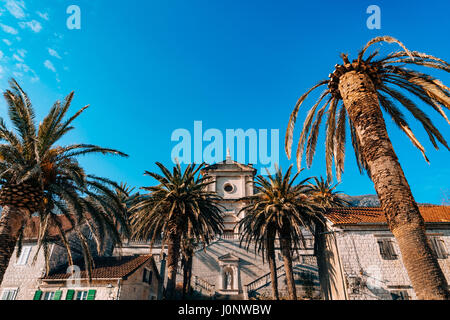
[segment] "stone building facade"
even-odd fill
[[[137,255],[133,256],[111,257],[102,257],[95,260],[95,267],[92,272],[92,281],[89,282],[87,273],[84,268],[76,269],[70,268],[66,265],[62,266],[48,275],[40,279],[38,286],[33,298],[36,300],[41,299],[47,295],[53,293],[53,297],[57,292],[62,299],[69,300],[154,300],[161,299],[158,292],[160,279],[158,270],[152,255]],[[72,269],[75,273],[72,277]]]
[[[337,300],[376,300],[417,299],[402,261],[402,256],[396,241],[388,228],[384,214],[380,208],[344,208],[330,210],[327,215],[328,230],[322,239],[326,244],[326,248],[323,252],[323,256],[318,257],[319,263],[323,263],[325,272],[322,273],[321,282],[326,299]],[[433,250],[448,282],[450,283],[450,206],[418,206],[426,224],[426,232]]]
[[[200,249],[195,253],[193,261],[193,285],[195,289],[207,295],[224,296],[228,298],[243,299],[258,296],[271,296],[270,270],[267,261],[263,261],[261,254],[256,253],[252,244],[247,250],[245,243],[240,244],[240,237],[237,223],[245,216],[245,211],[240,211],[245,205],[244,198],[254,194],[254,178],[257,170],[251,165],[246,165],[233,161],[228,155],[225,161],[205,167],[202,171],[203,175],[211,179],[212,183],[208,187],[210,191],[215,192],[224,199],[220,203],[224,208],[224,233],[204,249]],[[298,255],[294,256],[293,266],[296,285],[299,296],[316,297],[320,295],[317,268],[313,251],[313,244],[311,236],[306,234],[307,240],[307,247],[300,250]],[[285,279],[284,267],[279,248],[278,241],[276,241],[277,270],[280,294],[287,296],[287,285]]]
[[[299,297],[336,300],[399,299],[417,299],[403,264],[398,246],[387,226],[383,211],[379,208],[350,207],[330,210],[326,213],[327,227],[318,239],[316,252],[312,236],[305,231],[306,246],[293,256],[294,277]],[[104,253],[96,252],[94,241],[90,242],[97,262],[93,275],[93,282],[87,283],[85,271],[81,268],[75,286],[67,268],[67,257],[63,245],[57,242],[50,246],[50,262],[52,272],[46,277],[44,273],[44,258],[42,252],[37,255],[35,263],[31,261],[37,249],[35,240],[30,236],[24,243],[24,249],[19,257],[14,253],[0,288],[0,299],[94,299],[98,300],[119,299],[161,299],[167,278],[164,255],[165,249],[157,242],[149,255],[149,242],[127,241],[123,248],[114,248],[113,243],[106,243]],[[229,299],[271,298],[271,283],[268,263],[263,261],[261,255],[255,252],[252,245],[241,244],[238,223],[245,215],[245,197],[253,195],[254,189],[253,183],[256,172],[255,168],[231,160],[229,155],[225,161],[204,168],[201,173],[212,181],[208,188],[222,197],[225,232],[204,248],[197,248],[193,259],[192,284],[195,292],[204,298]],[[426,223],[427,233],[442,270],[450,283],[450,206],[420,206],[421,213]],[[283,262],[276,240],[276,260],[280,296],[288,295]],[[180,265],[177,277],[178,285],[182,285],[182,269]],[[75,259],[81,257],[79,249],[75,248]],[[89,238],[89,230],[85,228],[86,237]]]

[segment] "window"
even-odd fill
[[[393,260],[397,259],[397,255],[395,252],[392,241],[389,239],[380,239],[376,242],[378,242],[380,253],[382,259],[387,260]]]
[[[66,296],[66,300],[95,300],[96,293],[96,289],[90,290],[85,290],[77,291],[70,289],[71,290],[67,290]],[[57,292],[58,299],[54,300],[59,300],[62,294]]]
[[[46,291],[48,292],[43,292],[41,300],[54,300],[55,292],[51,291]]]
[[[144,268],[143,275],[143,282],[148,283],[150,286],[152,282],[152,271],[151,271],[146,268]]]
[[[1,300],[15,300],[17,292],[17,289],[4,289],[1,296]]]
[[[75,300],[87,300],[88,292],[89,291],[76,291],[75,298]]]
[[[224,190],[228,193],[229,193],[233,192],[234,188],[234,186],[232,184],[228,183],[227,182],[224,186]]]
[[[410,300],[410,298],[407,291],[405,290],[398,290],[394,291],[391,291],[391,294],[392,300]]]
[[[23,246],[19,257],[17,260],[16,266],[17,265],[26,265],[32,248],[32,246]]]
[[[445,248],[444,242],[437,236],[431,236],[429,237],[428,237],[431,248],[433,252],[438,259],[445,259],[447,258],[447,254]]]

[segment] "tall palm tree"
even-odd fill
[[[34,110],[28,96],[13,78],[10,82],[11,88],[3,93],[8,106],[8,113],[15,130],[9,130],[1,117],[0,120],[0,164],[0,204],[2,208],[0,223],[0,284],[16,244],[21,244],[21,237],[24,227],[33,214],[39,214],[40,222],[38,248],[43,248],[46,259],[48,258],[48,231],[51,226],[59,230],[60,236],[68,251],[69,263],[73,263],[67,239],[59,218],[62,214],[70,221],[81,243],[88,270],[92,268],[92,259],[87,241],[81,230],[81,226],[87,224],[92,231],[99,247],[106,231],[120,243],[120,238],[114,225],[113,220],[127,227],[121,211],[117,209],[118,203],[111,190],[116,184],[110,180],[87,174],[77,161],[78,156],[93,153],[109,154],[127,156],[119,151],[88,144],[58,145],[59,140],[74,128],[71,124],[87,107],[81,109],[68,119],[64,119],[74,95],[72,91],[63,102],[57,101],[40,124],[36,126]]]
[[[312,91],[323,86],[327,87],[307,114],[298,143],[297,154],[297,164],[300,168],[306,143],[306,163],[310,167],[315,151],[321,121],[326,109],[328,115],[326,123],[326,163],[328,180],[332,178],[332,163],[334,158],[337,179],[340,180],[344,165],[346,130],[346,120],[347,114],[352,142],[360,172],[366,170],[374,185],[391,230],[398,242],[406,269],[419,299],[448,299],[450,295],[447,282],[431,250],[426,238],[424,222],[387,133],[382,110],[389,114],[394,122],[421,152],[428,162],[424,148],[412,132],[402,112],[392,100],[397,101],[421,123],[434,147],[438,148],[437,140],[449,150],[447,143],[426,114],[403,93],[411,94],[430,106],[450,123],[442,108],[450,109],[450,89],[436,79],[426,74],[406,68],[405,65],[416,65],[450,72],[450,64],[443,60],[427,54],[408,50],[400,41],[388,36],[374,38],[368,42],[351,63],[346,54],[342,54],[343,64],[335,65],[335,69],[327,80],[322,80],[300,97],[290,117],[287,130],[285,143],[286,153],[290,158],[294,127],[300,106]],[[400,45],[403,50],[379,58],[377,50],[365,58],[365,54],[372,45],[383,41]]]
[[[273,176],[269,174],[267,179],[259,174],[255,179],[256,194],[246,198],[250,203],[240,210],[245,211],[246,215],[239,223],[241,234],[241,243],[246,242],[247,250],[252,243],[258,253],[263,253],[263,258],[267,259],[269,263],[273,298],[278,300],[279,296],[277,282],[277,276],[275,256],[275,240],[278,235],[281,252],[283,259],[289,295],[292,300],[297,300],[296,289],[293,274],[292,257],[293,250],[305,244],[302,229],[306,227],[311,230],[311,226],[318,217],[318,211],[314,204],[310,201],[307,195],[308,188],[306,184],[309,178],[303,180],[296,185],[293,185],[300,172],[291,177],[292,164],[283,176],[282,168],[278,168]]]
[[[157,180],[159,185],[141,188],[150,192],[141,196],[138,201],[131,209],[132,213],[131,220],[132,236],[137,239],[150,240],[151,248],[155,240],[162,236],[162,245],[167,244],[168,253],[167,260],[168,278],[166,291],[168,299],[173,299],[175,295],[176,276],[182,241],[187,235],[199,243],[208,244],[215,235],[222,233],[223,229],[223,219],[218,202],[220,198],[216,193],[207,191],[206,187],[212,182],[200,176],[199,172],[204,165],[188,165],[183,171],[178,163],[173,169],[172,173],[162,164],[157,161],[156,165],[160,168],[162,175],[146,171],[145,174]]]
[[[340,207],[348,206],[351,204],[340,196],[341,192],[336,191],[336,186],[337,187],[339,183],[333,185],[327,180],[325,180],[322,176],[319,178],[313,176],[314,183],[309,182],[309,189],[308,194],[316,204],[320,206],[325,208]]]

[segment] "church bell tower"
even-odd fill
[[[224,220],[224,231],[225,235],[236,235],[238,231],[236,226],[240,219],[244,218],[245,212],[239,212],[241,208],[245,206],[244,202],[241,198],[253,195],[253,183],[256,170],[251,164],[247,165],[239,163],[231,159],[229,150],[227,150],[227,155],[225,160],[215,164],[207,166],[202,170],[202,174],[215,181],[208,186],[208,190],[216,193],[223,198],[221,205],[225,207],[223,212]]]

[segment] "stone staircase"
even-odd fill
[[[216,293],[214,297],[215,300],[246,300],[245,295],[243,294],[225,295],[225,294]]]
[[[268,273],[258,278],[244,286],[244,294],[247,299],[254,296],[260,289],[267,287],[271,284],[271,280],[270,271]],[[306,256],[298,256],[293,259],[298,263],[293,262],[293,268],[294,278],[301,276],[305,272],[310,273],[315,267],[311,258]],[[284,264],[280,265],[282,266],[277,267],[277,280],[285,276]]]

